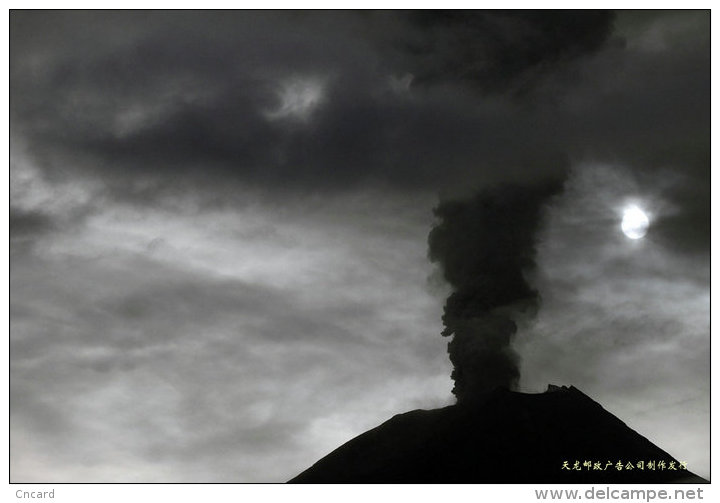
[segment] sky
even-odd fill
[[[512,364],[507,379],[522,392],[542,392],[549,384],[574,385],[701,476],[709,477],[710,263],[710,14],[704,11],[537,12],[337,11],[14,11],[10,12],[10,429],[12,482],[284,482],[344,442],[399,413],[454,404],[461,374],[468,390],[476,384],[469,334],[507,318],[501,351]],[[646,212],[651,224],[644,239],[630,240],[619,229],[624,210],[635,204]]]

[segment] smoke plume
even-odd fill
[[[452,376],[455,382],[453,392],[460,402],[498,387],[515,388],[520,375],[518,356],[512,348],[512,341],[517,329],[517,321],[520,316],[531,316],[536,312],[540,295],[528,282],[527,275],[535,269],[536,237],[541,220],[543,206],[563,188],[560,179],[538,185],[505,185],[481,191],[469,200],[441,202],[434,212],[439,221],[429,234],[429,258],[434,262],[439,262],[445,279],[453,289],[445,304],[443,318],[444,328],[442,336],[453,336],[447,348],[454,367]]]

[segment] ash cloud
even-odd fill
[[[453,366],[454,393],[459,401],[465,401],[498,387],[515,388],[520,377],[518,356],[512,347],[519,317],[530,315],[538,309],[539,295],[526,278],[535,268],[535,243],[544,205],[552,196],[561,192],[566,161],[557,158],[547,163],[555,166],[541,170],[556,174],[551,180],[529,185],[503,185],[485,189],[469,200],[443,202],[434,211],[440,221],[429,235],[429,258],[440,264],[445,278],[453,290],[444,307],[442,336],[452,336],[447,349]],[[577,57],[593,53],[601,48],[612,32],[615,15],[611,12],[511,12],[480,12],[433,11],[413,14],[410,18],[413,24],[425,34],[420,45],[409,44],[404,47],[421,69],[416,71],[420,85],[432,85],[449,80],[469,85],[481,94],[526,92],[534,87],[547,72],[563,67]],[[540,152],[544,149],[530,147],[531,151]],[[540,165],[539,155],[535,162]]]
[[[434,210],[439,221],[429,235],[429,258],[440,264],[445,278],[453,290],[445,303],[442,336],[453,336],[447,348],[454,367],[452,375],[455,385],[453,392],[459,401],[467,401],[499,386],[514,389],[520,376],[518,357],[512,347],[512,341],[518,327],[518,319],[533,314],[538,309],[539,295],[527,279],[536,267],[536,236],[541,222],[543,206],[562,189],[562,179],[555,179],[536,185],[506,185],[485,190],[468,200],[443,202]]]

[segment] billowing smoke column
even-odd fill
[[[518,357],[512,348],[512,340],[517,330],[517,317],[534,315],[538,306],[540,294],[528,283],[527,274],[535,268],[536,238],[541,221],[543,207],[551,197],[562,189],[562,179],[531,186],[507,185],[482,191],[469,200],[441,202],[434,211],[439,220],[429,235],[429,258],[439,263],[445,278],[454,290],[446,301],[443,318],[444,325],[443,336],[453,336],[447,348],[454,367],[452,375],[455,385],[453,391],[459,402],[470,400],[497,387],[515,388],[520,375]]]

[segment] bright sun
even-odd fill
[[[625,210],[622,221],[621,228],[624,234],[631,239],[640,239],[645,235],[649,226],[649,220],[646,214],[641,209],[636,206],[632,206]]]

